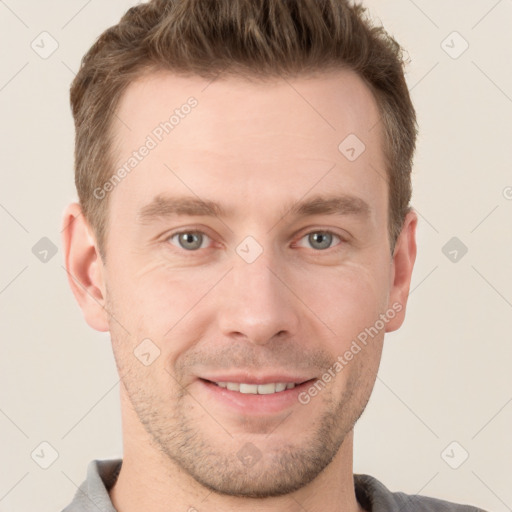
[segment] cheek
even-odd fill
[[[131,325],[135,328],[149,325],[154,327],[150,330],[163,334],[155,322],[162,322],[162,324],[172,324],[174,317],[183,315],[187,304],[194,295],[194,285],[182,277],[178,270],[166,271],[161,262],[153,262],[149,264],[140,264],[136,262],[124,262],[117,267],[113,273],[112,280],[108,280],[111,298],[118,313]]]
[[[144,339],[150,339],[160,350],[159,361],[174,359],[193,346],[196,341],[212,322],[212,316],[215,312],[211,306],[213,294],[208,294],[219,279],[219,272],[212,271],[206,272],[199,269],[193,272],[167,268],[162,262],[152,262],[132,269],[127,265],[116,270],[115,277],[108,288],[114,316],[125,329],[119,329],[115,320],[111,319],[111,329],[115,329],[124,345],[118,348],[124,352],[133,351]]]
[[[387,302],[387,284],[386,277],[379,268],[353,263],[335,270],[331,268],[321,272],[316,271],[314,275],[303,274],[300,296],[305,303],[336,333],[336,337],[351,341],[347,339],[355,336],[366,327],[374,324],[380,313],[384,312]]]

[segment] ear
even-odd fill
[[[387,322],[385,332],[391,332],[399,329],[403,322],[405,317],[406,306],[408,298],[412,273],[417,251],[416,240],[416,229],[418,217],[413,209],[405,217],[402,229],[396,243],[391,265],[390,282],[390,292],[388,302],[388,308],[393,309],[396,313],[395,317],[391,319]]]
[[[62,220],[62,242],[69,285],[83,313],[85,320],[92,328],[103,332],[109,330],[109,314],[105,307],[105,300],[106,296],[104,278],[104,269],[95,238],[89,225],[78,203],[71,203],[65,209]]]

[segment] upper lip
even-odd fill
[[[204,375],[199,378],[213,382],[224,382],[241,383],[256,384],[281,383],[292,383],[299,384],[313,379],[315,377],[299,376],[294,376],[283,374],[277,374],[256,375],[248,373],[239,373],[235,374]]]

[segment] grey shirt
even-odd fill
[[[455,512],[486,512],[481,509],[467,505],[461,505],[434,498],[416,495],[410,495],[400,492],[391,492],[379,481],[374,477],[363,474],[354,474],[354,481],[357,500],[368,512]],[[73,501],[61,512],[116,512],[110,499],[108,492],[114,484],[121,468],[122,459],[113,459],[109,460],[94,460],[89,463],[87,470],[87,477],[75,494]]]

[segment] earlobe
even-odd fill
[[[397,240],[390,271],[390,291],[388,303],[388,307],[397,312],[393,319],[390,319],[386,326],[386,332],[391,332],[399,329],[404,320],[406,308],[410,287],[412,273],[416,257],[417,250],[416,241],[416,229],[418,217],[415,211],[411,210],[405,217],[402,230]]]
[[[69,284],[87,322],[92,328],[103,332],[109,330],[108,313],[105,307],[105,286],[103,272],[103,265],[93,233],[78,203],[71,203],[65,209],[62,220],[62,240],[65,264]]]

